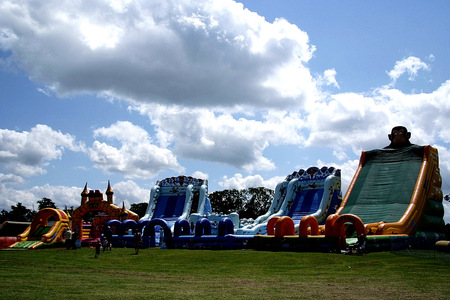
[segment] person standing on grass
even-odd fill
[[[95,258],[99,258],[98,257],[100,253],[101,247],[101,243],[99,239],[96,243],[95,248]]]
[[[72,232],[70,228],[71,227],[67,228],[67,229],[65,233],[65,239],[66,249],[69,250],[70,250],[72,242]]]
[[[108,246],[107,241],[104,235],[105,234],[101,234],[100,239],[101,245],[103,249],[103,252],[105,252],[105,251]]]
[[[72,235],[72,241],[71,245],[73,250],[76,250],[77,248],[76,243],[78,239],[79,235],[79,232],[77,227],[76,227]]]
[[[108,247],[111,252],[112,242],[112,230],[110,226],[107,226],[106,230],[105,231],[105,237],[107,241],[107,249]]]
[[[136,256],[139,252],[140,247],[141,245],[142,239],[141,232],[138,230],[136,230],[134,236],[134,240],[135,252]]]

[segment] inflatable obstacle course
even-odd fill
[[[336,213],[328,216],[324,226],[318,226],[317,222],[300,222],[300,236],[292,236],[294,221],[286,219],[273,219],[274,229],[273,236],[256,236],[253,242],[256,248],[296,250],[311,249],[311,245],[316,245],[315,250],[337,250],[346,249],[348,242],[348,238],[361,235],[365,236],[367,249],[374,250],[384,250],[403,249],[407,247],[426,247],[445,237],[444,229],[441,183],[437,150],[430,146],[420,146],[412,145],[407,147],[396,149],[379,149],[362,153],[358,169],[342,202]]]
[[[294,222],[297,233],[302,216],[310,215],[314,216],[320,224],[324,223],[327,216],[335,212],[341,201],[341,175],[339,169],[325,167],[319,168],[315,167],[311,167],[306,170],[302,169],[287,176],[285,180],[277,185],[275,192],[275,196],[269,211],[264,215],[257,218],[253,224],[246,225],[237,230],[237,234],[247,235],[266,234],[268,222],[271,218],[278,217],[289,216]]]

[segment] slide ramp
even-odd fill
[[[334,213],[340,204],[341,198],[341,177],[340,170],[333,167],[325,167],[319,168],[315,167],[311,167],[306,170],[302,169],[290,175],[279,185],[284,188],[285,193],[281,204],[275,212],[267,216],[264,221],[250,228],[237,229],[237,234],[248,235],[267,234],[267,225],[269,220],[274,217],[290,216],[294,221],[297,233],[300,221],[303,216],[312,215],[317,219],[319,223],[325,222],[327,216]]]
[[[294,222],[297,234],[300,221],[305,216],[312,216],[316,218],[319,224],[324,224],[328,215],[335,213],[341,202],[341,173],[339,169],[323,167],[320,169],[316,167],[311,167],[290,182],[285,205],[281,209],[286,212],[285,215],[291,218]]]
[[[44,208],[37,213],[32,222],[23,233],[18,235],[22,243],[23,242],[31,242],[22,244],[26,248],[35,248],[39,242],[47,244],[50,243],[60,242],[64,241],[64,233],[67,228],[69,228],[69,218],[64,211],[58,209],[48,208]],[[17,243],[13,245],[13,247],[19,247]]]
[[[421,146],[413,145],[408,147],[397,149],[378,149],[362,153],[358,168],[340,207],[337,211],[338,215],[351,214],[358,216],[365,225],[365,232],[385,235],[392,234],[400,234],[428,236],[442,236],[444,229],[441,182],[437,149],[430,146]]]
[[[150,200],[145,214],[140,220],[140,222],[156,219],[162,219],[169,223],[171,227],[178,219],[188,219],[192,213],[203,213],[210,212],[211,208],[207,194],[207,180],[199,179],[188,176],[179,176],[177,177],[171,177],[157,181],[156,185],[151,189]]]

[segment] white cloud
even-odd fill
[[[411,94],[403,93],[402,91],[385,86],[364,95],[355,93],[344,93],[331,95],[328,100],[316,104],[311,110],[306,122],[310,134],[305,146],[314,146],[331,147],[340,153],[351,147],[354,154],[359,155],[362,150],[381,148],[388,144],[387,136],[393,126],[400,125],[405,125],[412,134],[411,143],[420,144],[448,143],[450,139],[450,125],[447,118],[450,113],[450,80],[441,85],[438,89],[431,93]]]
[[[206,181],[209,177],[210,176],[206,173],[199,171],[194,171],[196,172],[192,173],[192,177],[202,179],[206,179]]]
[[[349,160],[342,163],[327,162],[327,163],[320,160],[317,161],[316,165],[321,167],[322,166],[334,167],[334,168],[342,170],[341,171],[341,186],[342,196],[344,196],[347,191],[348,187],[350,184],[359,165],[359,159],[355,159],[357,160]]]
[[[29,131],[18,132],[6,129],[0,129],[0,163],[5,171],[9,172],[14,175],[25,177],[46,173],[45,167],[49,165],[49,161],[60,159],[66,149],[73,151],[86,151],[84,144],[76,142],[74,137],[69,134],[64,134],[59,131],[56,131],[46,125],[38,124]]]
[[[96,167],[112,173],[121,173],[127,178],[153,178],[159,174],[162,170],[169,169],[179,172],[183,172],[184,168],[178,163],[177,159],[169,149],[161,148],[151,143],[151,140],[147,133],[144,129],[129,122],[124,122],[120,121],[107,128],[100,128],[94,131],[94,137],[99,138],[104,137],[110,140],[119,142],[120,147],[96,140],[89,150],[89,157]]]
[[[38,201],[45,197],[51,199],[59,209],[72,208],[70,207],[78,208],[81,204],[81,193],[85,186],[76,187],[56,186],[46,184],[42,186],[35,186],[31,188],[22,190],[8,188],[0,183],[0,210],[3,209],[10,211],[12,205],[16,205],[20,202],[29,209],[38,209]],[[140,188],[135,182],[129,180],[111,185],[114,192],[114,204],[121,206],[124,201],[129,209],[129,204],[140,203],[149,201],[150,190]],[[87,187],[100,190],[104,193],[106,190],[107,185],[100,187]],[[106,199],[105,194],[103,199]]]
[[[277,184],[285,179],[286,176],[279,176],[273,177],[265,181],[261,175],[253,175],[244,177],[241,173],[236,173],[233,177],[229,178],[225,175],[222,180],[219,184],[221,186],[225,189],[235,189],[239,190],[243,189],[247,189],[251,187],[265,187],[274,190]]]
[[[114,203],[118,206],[122,206],[122,202],[126,201],[126,202],[130,204],[141,203],[148,203],[150,195],[150,190],[139,187],[133,180],[127,180],[129,181],[124,181],[113,184],[112,188],[114,192]],[[125,207],[129,208],[128,206]]]
[[[418,58],[413,56],[404,59],[396,62],[394,67],[388,74],[392,81],[391,84],[395,84],[395,83],[399,77],[406,73],[410,76],[407,78],[411,81],[415,79],[419,70],[430,70],[430,67],[428,65]]]
[[[24,182],[24,179],[20,176],[15,175],[11,174],[4,174],[0,173],[0,185],[5,184],[18,184]]]
[[[46,184],[42,186],[35,186],[31,188],[22,190],[5,187],[3,184],[0,184],[0,209],[5,209],[6,211],[10,211],[12,205],[16,205],[20,203],[29,209],[38,209],[37,201],[38,201],[45,197],[51,199],[56,205],[60,209],[70,208],[72,206],[76,208],[80,205],[81,196],[80,195],[83,189],[79,187],[53,186]]]
[[[446,201],[443,202],[444,210],[444,217],[443,217],[445,224],[449,224],[450,222],[450,202]]]
[[[177,107],[171,107],[152,105],[141,105],[134,108],[142,114],[148,115],[157,131],[157,136],[161,138],[160,143],[164,145],[174,144],[174,152],[180,157],[208,161],[221,162],[250,172],[256,170],[269,170],[274,168],[274,163],[263,155],[264,150],[271,144],[296,144],[301,142],[303,138],[299,133],[304,124],[297,114],[291,114],[279,112],[272,112],[252,117],[251,116],[235,118],[231,113],[217,113],[204,109],[196,109]]]
[[[332,86],[337,87],[335,88],[340,88],[340,87],[336,79],[336,75],[337,73],[335,69],[329,69],[324,71],[323,75],[319,75],[316,80],[319,85]]]
[[[46,86],[60,96],[84,93],[107,94],[113,97],[145,102],[210,107],[229,107],[238,106],[279,108],[286,106],[300,107],[317,94],[315,83],[304,64],[310,60],[315,49],[309,42],[308,35],[296,26],[283,19],[277,19],[272,23],[267,22],[264,18],[244,8],[242,4],[230,0],[190,1],[177,2],[169,1],[104,1],[92,3],[83,1],[69,4],[58,1],[49,1],[39,4],[26,2],[4,1],[0,4],[2,15],[0,22],[0,48],[11,54],[8,59],[15,62],[37,82]]]

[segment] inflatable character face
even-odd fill
[[[392,129],[391,134],[388,134],[388,137],[391,142],[391,144],[386,148],[396,148],[405,147],[411,145],[410,141],[409,140],[411,136],[411,133],[407,131],[406,127],[401,126],[397,126]]]

